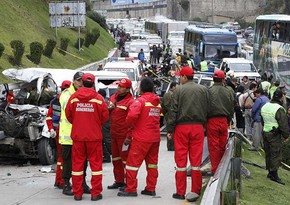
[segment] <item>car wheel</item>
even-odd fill
[[[50,143],[49,139],[45,137],[42,137],[42,138],[38,140],[38,144],[37,149],[38,147],[38,156],[39,160],[42,165],[50,165],[54,163],[55,161],[55,152]]]

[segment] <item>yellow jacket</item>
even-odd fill
[[[71,138],[71,134],[72,124],[68,122],[67,117],[66,119],[65,109],[68,101],[70,97],[75,91],[75,89],[72,82],[69,88],[65,89],[61,94],[59,100],[61,108],[61,113],[59,127],[59,143],[63,145],[72,145],[73,142]]]

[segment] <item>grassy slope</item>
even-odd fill
[[[290,190],[290,172],[280,168],[278,173],[280,177],[286,184],[285,186],[281,185],[270,180],[266,178],[268,171],[250,165],[244,164],[251,172],[251,179],[247,179],[243,178],[242,184],[242,188],[241,205],[271,205],[273,204],[278,205],[282,205],[289,204]],[[262,166],[265,166],[264,154],[263,152],[257,153],[259,152],[251,152],[247,150],[244,150],[242,158],[248,161],[253,162]]]
[[[0,69],[1,73],[5,69],[13,67],[8,61],[8,55],[12,55],[12,50],[9,43],[13,40],[21,40],[25,45],[25,53],[24,55],[29,54],[29,44],[34,41],[39,41],[45,46],[47,39],[53,39],[57,40],[57,48],[60,44],[60,39],[65,37],[70,39],[68,51],[79,58],[68,55],[64,56],[55,49],[51,60],[43,55],[39,67],[64,68],[69,68],[74,69],[95,61],[97,61],[107,56],[109,50],[115,46],[114,42],[110,35],[95,22],[88,18],[87,19],[87,29],[98,28],[100,29],[101,35],[95,45],[88,48],[84,47],[84,51],[79,52],[74,46],[75,43],[78,39],[78,34],[77,29],[75,30],[64,28],[57,29],[58,37],[55,36],[55,29],[49,27],[48,3],[44,0],[0,0],[0,42],[4,44],[5,48],[4,54],[0,59]],[[35,67],[36,65],[31,62],[23,55],[22,65],[24,67]],[[0,73],[0,82],[5,82],[8,80]],[[84,37],[84,33],[81,33],[81,37]]]

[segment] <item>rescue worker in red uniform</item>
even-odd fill
[[[118,87],[118,92],[111,96],[109,102],[110,120],[111,128],[110,126],[112,154],[113,170],[115,181],[113,184],[107,187],[109,189],[117,189],[126,185],[125,182],[125,167],[128,154],[128,150],[124,151],[122,149],[125,140],[128,134],[129,135],[128,131],[128,127],[125,122],[130,106],[134,101],[132,94],[131,95],[130,90],[132,83],[128,78],[124,78],[119,81]]]
[[[209,89],[210,104],[208,109],[207,130],[208,148],[210,157],[212,173],[214,174],[217,168],[224,153],[227,141],[228,135],[228,126],[233,116],[234,112],[234,95],[233,89],[229,86],[225,86],[225,76],[224,71],[218,70],[214,72],[213,78],[214,84]]]
[[[61,145],[59,142],[59,124],[61,109],[59,99],[60,94],[59,94],[55,97],[54,97],[50,103],[50,108],[49,106],[48,112],[46,116],[46,121],[50,135],[51,138],[55,138],[55,140],[57,151],[57,160],[56,171],[55,182],[54,187],[61,189],[63,188],[64,181],[62,177],[62,160],[63,162],[62,156],[62,152]],[[70,81],[66,80],[62,82],[61,87],[61,92],[65,89],[70,87],[71,83]]]
[[[155,196],[156,194],[155,190],[158,176],[158,171],[157,167],[158,161],[158,156],[160,141],[160,125],[159,127],[161,105],[159,97],[153,93],[154,85],[151,79],[145,77],[140,84],[140,90],[141,96],[135,100],[135,101],[130,107],[128,115],[126,119],[126,125],[132,129],[132,139],[131,146],[127,160],[126,167],[126,179],[127,187],[122,191],[118,192],[118,196],[137,196],[137,174],[140,167],[143,161],[145,160],[147,173],[146,181],[146,185],[145,189],[140,194],[146,195]]]
[[[102,146],[102,126],[108,119],[108,109],[103,97],[94,90],[94,86],[95,78],[93,74],[87,73],[82,76],[83,86],[85,86],[80,88],[73,94],[72,94],[68,101],[65,112],[68,120],[72,125],[71,137],[73,141],[72,150],[72,187],[74,195],[74,199],[78,201],[82,200],[82,196],[84,192],[84,189],[82,185],[84,170],[84,163],[86,159],[88,159],[92,173],[91,182],[92,187],[91,192],[91,200],[96,201],[102,199],[102,161],[103,157]]]
[[[180,81],[181,85],[177,87],[175,91],[173,92],[171,108],[168,113],[167,124],[166,123],[169,138],[174,135],[175,156],[174,154],[176,166],[176,172],[175,176],[176,184],[176,193],[171,197],[182,200],[186,198],[190,202],[196,201],[199,197],[202,186],[202,175],[200,169],[202,158],[204,139],[204,127],[206,122],[209,97],[207,88],[205,86],[197,84],[193,81],[194,70],[188,66],[185,66],[176,74],[180,76]],[[187,180],[187,167],[188,154],[191,167],[191,191],[185,197]]]

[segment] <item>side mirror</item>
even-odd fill
[[[200,54],[203,53],[203,42],[200,42],[199,48],[199,52]]]

